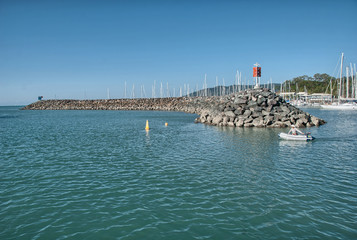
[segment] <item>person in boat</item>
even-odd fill
[[[295,135],[301,134],[304,135],[304,133],[299,130],[294,126],[296,125],[292,125],[290,131],[289,130],[288,134]]]

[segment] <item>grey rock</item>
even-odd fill
[[[298,128],[305,127],[305,121],[302,119],[300,119],[296,121],[295,126]]]
[[[267,120],[273,121],[274,120],[274,116],[264,116],[264,119]]]
[[[306,127],[310,127],[314,126],[314,124],[310,122],[309,121],[306,125]]]
[[[251,117],[248,118],[244,120],[244,124],[248,123],[252,123],[254,119]]]
[[[276,121],[276,122],[269,126],[276,128],[279,128],[286,127],[285,123],[284,123],[280,121]]]
[[[243,114],[243,116],[247,117],[251,115],[252,112],[249,110],[245,110]]]
[[[311,120],[312,124],[316,125],[314,126],[319,126],[320,124],[320,120],[317,118],[313,116],[312,118],[311,116]]]
[[[237,123],[236,124],[237,127],[243,127],[244,123],[244,120],[243,119],[239,119]]]
[[[227,126],[232,127],[236,126],[235,125],[234,122],[229,122],[228,121]]]
[[[225,124],[229,121],[229,118],[225,116],[224,115],[222,122]]]
[[[254,124],[252,123],[244,123],[244,127],[254,127]]]
[[[222,116],[219,115],[217,116],[212,119],[212,124],[217,125],[221,122],[222,122],[223,119]]]
[[[266,111],[271,113],[272,109],[273,109],[273,105],[269,105],[266,109]]]
[[[291,125],[292,125],[290,121],[288,120],[289,121],[284,121],[282,122],[286,125],[284,126],[291,127]]]
[[[233,111],[227,111],[223,113],[225,114],[224,115],[228,117],[233,117],[234,119],[235,115]]]
[[[262,115],[264,116],[268,116],[273,115],[271,113],[265,110],[262,110]]]
[[[274,106],[277,105],[277,101],[274,99],[269,99],[267,102],[268,106],[272,106],[270,105]]]
[[[289,113],[290,112],[289,108],[285,106],[281,106],[281,110],[284,112]]]
[[[259,97],[257,101],[258,105],[260,105],[266,101],[267,100],[263,97]]]
[[[252,122],[255,127],[264,127],[265,126],[264,123],[263,119],[262,119],[256,118],[258,119],[254,119],[253,122]]]
[[[274,95],[270,92],[268,91],[263,91],[262,93],[261,91],[261,96],[265,97],[266,98],[270,96],[270,95]]]
[[[253,108],[257,106],[258,106],[257,102],[253,101],[249,101],[248,106],[247,104],[247,108]]]
[[[230,106],[227,106],[224,110],[224,112],[232,111],[236,110]]]
[[[259,112],[254,112],[250,115],[254,118],[257,118],[262,116],[263,115]]]
[[[264,119],[264,121],[263,121],[266,126],[268,126],[272,124],[274,122],[272,120],[268,119]]]
[[[240,98],[236,98],[234,101],[235,104],[246,104],[247,102],[247,100],[245,99]]]
[[[236,109],[234,112],[235,115],[242,115],[244,111],[241,109]]]

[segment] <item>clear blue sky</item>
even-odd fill
[[[357,0],[294,1],[286,0],[252,1],[248,0],[224,1],[135,1],[110,1],[100,0],[76,1],[0,0],[0,105],[11,105],[28,104],[37,100],[37,96],[42,95],[47,99],[55,98],[94,99],[107,97],[107,88],[110,88],[110,98],[124,98],[124,83],[127,82],[128,96],[134,83],[136,91],[136,97],[140,95],[141,84],[145,87],[146,95],[151,96],[152,84],[156,81],[156,95],[159,96],[159,84],[163,83],[165,90],[168,82],[171,91],[189,83],[191,89],[202,86],[206,73],[208,87],[214,87],[218,75],[220,85],[223,77],[227,86],[234,83],[236,69],[242,72],[243,78],[252,81],[252,67],[255,62],[260,63],[262,68],[262,83],[266,82],[270,77],[276,82],[281,82],[298,76],[325,73],[332,75],[341,53],[345,53],[347,62],[357,63]]]

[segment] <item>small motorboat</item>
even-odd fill
[[[281,138],[287,140],[305,141],[310,141],[316,139],[310,134],[312,133],[301,134],[297,134],[295,135],[287,133],[280,133],[279,136]]]

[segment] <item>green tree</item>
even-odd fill
[[[336,78],[332,77],[325,73],[321,74],[317,73],[312,77],[305,75],[293,78],[292,80],[287,80],[282,84],[284,84],[288,85],[290,81],[291,91],[297,91],[296,86],[298,85],[300,91],[306,87],[308,94],[317,93],[323,93],[327,92],[330,93],[330,89],[329,86],[331,81],[333,86],[333,94],[336,95],[337,93],[336,86],[337,86],[336,82]]]

